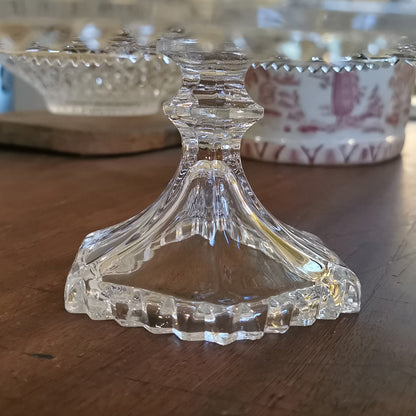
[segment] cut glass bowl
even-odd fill
[[[414,57],[416,2],[344,0],[122,0],[0,0],[0,49],[7,53],[25,51],[34,43],[40,43],[49,49],[61,50],[71,37],[84,36],[84,42],[92,50],[103,50],[120,28],[137,41],[138,50],[157,41],[157,50],[175,61],[181,69],[183,82],[179,92],[164,107],[165,113],[178,128],[182,136],[183,156],[175,176],[157,201],[139,215],[115,226],[92,233],[83,242],[68,277],[65,290],[65,305],[68,312],[88,314],[92,319],[114,319],[123,326],[144,327],[154,333],[173,333],[183,340],[206,340],[224,345],[236,340],[261,338],[265,333],[283,333],[292,325],[310,325],[317,319],[335,319],[342,313],[359,312],[361,300],[360,284],[354,273],[315,236],[288,226],[273,218],[257,199],[244,174],[240,158],[241,137],[247,129],[262,117],[264,110],[249,97],[244,85],[244,77],[251,63],[284,54],[288,59],[309,60],[321,55],[327,62],[364,52],[368,57],[396,55],[411,61]]]
[[[72,115],[127,116],[151,114],[158,112],[163,102],[177,91],[180,85],[180,74],[176,65],[168,58],[150,50],[143,51],[135,49],[120,48],[127,41],[120,36],[118,47],[100,51],[91,51],[80,41],[72,41],[66,48],[57,51],[39,47],[38,45],[20,53],[0,54],[0,62],[7,68],[34,88],[43,96],[48,109],[51,113]]]

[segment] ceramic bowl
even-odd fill
[[[248,131],[243,141],[242,152],[244,157],[280,163],[315,165],[340,165],[376,163],[393,158],[400,154],[405,140],[405,127],[409,117],[410,101],[415,75],[414,69],[407,63],[395,59],[369,60],[345,61],[337,65],[328,65],[322,62],[313,62],[308,65],[299,66],[275,62],[254,66],[249,71],[246,78],[247,88],[252,97],[265,108],[264,118]]]

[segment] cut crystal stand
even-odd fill
[[[263,109],[250,98],[244,86],[244,77],[250,63],[283,55],[292,60],[309,60],[319,56],[331,61],[363,52],[368,56],[396,56],[413,60],[416,54],[414,45],[416,6],[414,2],[379,1],[275,0],[91,0],[87,2],[80,0],[0,0],[0,52],[20,52],[41,38],[42,42],[63,45],[68,37],[76,37],[87,22],[97,24],[89,44],[105,44],[121,28],[140,43],[150,44],[159,38],[158,51],[173,59],[182,70],[183,84],[177,95],[164,108],[167,115],[178,128],[182,136],[183,154],[176,174],[158,200],[141,214],[120,224],[88,235],[82,244],[67,280],[65,291],[65,305],[68,312],[88,314],[93,319],[114,319],[123,326],[143,327],[154,333],[173,333],[183,340],[205,340],[224,345],[239,339],[258,339],[265,333],[282,333],[294,325],[310,325],[317,319],[335,319],[342,313],[358,313],[360,306],[360,285],[356,276],[316,237],[283,224],[271,216],[257,199],[248,183],[241,166],[239,150],[242,134],[262,117]]]
[[[316,237],[283,224],[271,216],[256,198],[243,172],[240,157],[240,144],[243,133],[262,117],[263,111],[245,91],[244,78],[250,62],[241,52],[225,47],[220,53],[200,52],[189,46],[190,39],[164,38],[159,44],[160,51],[170,55],[182,69],[183,84],[177,96],[164,106],[165,113],[178,128],[182,136],[183,154],[177,173],[157,202],[139,215],[121,224],[90,234],[83,243],[68,278],[65,294],[65,304],[68,312],[87,313],[92,319],[114,319],[123,326],[142,326],[154,333],[173,333],[183,340],[206,340],[224,344],[240,339],[258,339],[265,333],[283,333],[292,325],[310,325],[317,319],[336,319],[340,313],[358,312],[360,305],[360,285],[356,276]]]

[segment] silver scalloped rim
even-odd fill
[[[383,58],[359,60],[346,60],[336,64],[332,64],[324,61],[294,62],[288,62],[283,60],[275,60],[259,63],[255,63],[251,66],[255,69],[261,68],[267,71],[280,71],[291,72],[296,71],[300,73],[306,72],[315,73],[320,72],[324,73],[335,72],[341,72],[364,71],[376,69],[386,68],[397,65],[401,60],[395,57],[383,57]]]

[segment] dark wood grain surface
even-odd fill
[[[86,316],[69,314],[64,310],[63,291],[67,273],[82,239],[89,232],[116,223],[137,213],[153,202],[173,174],[179,158],[179,148],[127,157],[87,159],[0,149],[0,415],[227,415],[416,415],[416,137],[414,133],[409,136],[402,158],[374,167],[336,168],[289,167],[257,162],[245,162],[247,174],[256,192],[267,208],[281,220],[320,235],[361,278],[363,293],[362,312],[355,316],[343,316],[335,321],[319,321],[310,327],[292,328],[285,335],[267,335],[259,341],[236,342],[226,347],[200,342],[182,342],[172,335],[153,335],[140,328],[126,329],[113,322],[92,321]]]

